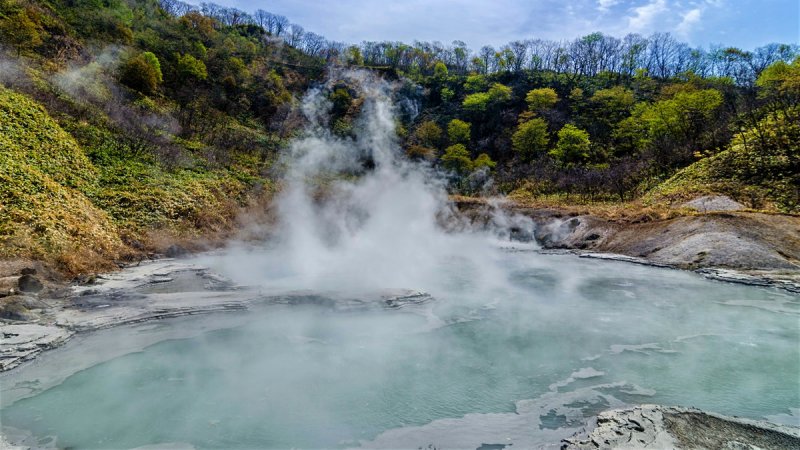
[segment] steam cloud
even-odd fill
[[[394,99],[399,87],[364,72],[347,71],[335,74],[327,84],[311,90],[302,101],[301,109],[309,122],[304,134],[291,144],[286,160],[283,189],[277,200],[278,226],[269,248],[246,254],[234,251],[224,258],[224,266],[237,272],[235,278],[256,284],[268,279],[286,287],[328,290],[365,290],[391,288],[423,289],[429,292],[441,283],[443,268],[458,266],[460,272],[472,274],[465,283],[473,288],[484,287],[499,279],[499,272],[492,266],[492,256],[498,249],[490,235],[473,231],[459,220],[448,200],[443,177],[427,164],[409,161],[402,156],[395,129],[396,104],[402,104],[402,99]],[[357,92],[363,104],[354,128],[355,138],[342,138],[329,133],[327,125],[332,105],[327,96],[335,84],[344,82]],[[504,226],[520,221],[499,215],[493,223]],[[462,232],[446,232],[441,224]]]

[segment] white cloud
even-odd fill
[[[633,14],[627,17],[628,30],[632,32],[642,32],[646,33],[652,30],[655,19],[668,10],[666,0],[653,0],[653,1],[642,6],[637,7],[632,10]]]
[[[701,8],[693,8],[682,15],[682,21],[678,25],[675,30],[679,37],[687,40],[694,27],[700,23],[703,11]]]
[[[604,12],[619,3],[619,0],[597,0],[598,7],[597,9]]]

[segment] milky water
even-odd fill
[[[497,250],[498,265],[508,274],[506,286],[476,295],[470,282],[468,262],[450,261],[440,272],[444,282],[431,292],[436,300],[403,308],[336,307],[337,302],[310,301],[292,305],[266,303],[250,312],[181,319],[106,331],[63,350],[74,363],[134,339],[162,329],[164,339],[77,371],[58,385],[2,408],[2,426],[31,431],[41,442],[76,448],[126,448],[175,442],[200,448],[341,448],[362,446],[384,448],[477,448],[482,444],[515,444],[515,449],[558,442],[600,410],[627,404],[646,403],[693,406],[725,414],[798,423],[791,409],[800,407],[798,379],[800,372],[799,329],[800,297],[782,291],[709,281],[690,273],[628,264],[522,251]],[[45,356],[36,368],[41,373],[64,362]],[[12,383],[30,383],[23,372]]]

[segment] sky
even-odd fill
[[[476,50],[487,44],[497,47],[514,40],[537,38],[558,40],[575,38],[597,31],[619,37],[632,32],[648,35],[654,32],[670,32],[680,40],[695,46],[707,47],[713,45],[733,46],[748,50],[773,42],[800,44],[800,0],[468,0],[216,0],[218,4],[235,7],[251,13],[258,8],[285,16],[292,22],[332,40],[353,43],[369,40],[414,41],[440,41],[447,44],[457,39],[466,42],[471,49]]]

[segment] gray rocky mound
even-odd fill
[[[800,448],[800,429],[793,427],[708,413],[692,408],[683,408],[652,405],[642,405],[629,408],[606,411],[598,415],[595,426],[562,441],[562,450],[611,449],[713,449],[747,450],[794,449]]]

